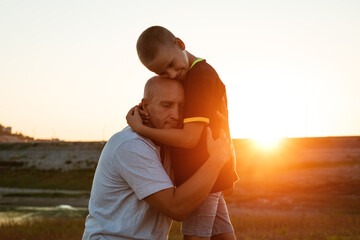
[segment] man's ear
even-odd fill
[[[141,107],[142,109],[147,111],[147,107],[149,103],[149,100],[146,98],[144,98],[142,99],[140,105],[141,103]]]
[[[185,45],[183,41],[179,38],[175,38],[175,42],[176,46],[178,46],[181,50],[185,50]]]

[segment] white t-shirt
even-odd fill
[[[171,224],[171,220],[161,213],[152,207],[142,199],[161,190],[174,187],[173,183],[161,164],[159,150],[150,139],[145,138],[133,132],[130,126],[112,136],[105,146],[101,154],[94,177],[89,204],[89,214],[86,219],[84,234],[82,239],[166,239]],[[167,162],[165,166],[169,166]]]

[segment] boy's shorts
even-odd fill
[[[231,223],[225,201],[221,192],[211,193],[182,223],[181,231],[183,235],[195,236],[200,237],[209,237],[220,234],[224,233],[233,232],[234,230]]]

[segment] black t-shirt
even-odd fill
[[[224,129],[229,139],[231,139],[229,130],[227,104],[226,89],[215,70],[204,60],[202,60],[194,65],[189,71],[186,77],[182,82],[184,88],[185,94],[184,122],[199,121],[209,120],[209,126],[215,139],[219,136],[220,129]],[[199,142],[195,148],[187,149],[173,147],[171,156],[175,177],[175,184],[179,186],[192,176],[205,162],[208,159],[206,133],[205,128]],[[221,171],[215,184],[211,192],[217,192],[232,187],[234,182],[238,179],[235,169],[235,159],[226,163]],[[217,116],[218,110],[225,118]]]

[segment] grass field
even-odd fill
[[[241,181],[237,184],[233,195],[226,197],[237,238],[241,240],[296,240],[360,240],[360,204],[358,192],[358,183],[356,179],[348,180],[348,176],[342,176],[339,181],[337,175],[344,175],[343,170],[339,166],[325,170],[333,177],[324,177],[318,172],[324,169],[301,169],[282,172],[278,171],[276,175],[268,173],[243,175]],[[86,208],[63,209],[56,207],[36,207],[0,206],[0,216],[3,220],[0,225],[0,239],[81,239],[84,228],[84,223],[87,212]],[[24,187],[23,183],[27,181],[26,186],[31,188],[83,190],[90,189],[93,170],[87,170],[66,172],[54,171],[50,172],[32,169],[31,171],[20,170],[10,171],[3,171],[0,178],[7,180],[5,187]],[[37,193],[26,192],[15,194],[3,194],[3,199],[14,197],[21,199],[36,198],[42,199],[57,198],[64,202],[69,198],[82,198],[85,194]],[[182,239],[179,231],[180,223],[174,222],[170,231],[169,239]],[[303,181],[300,177],[308,179],[309,183]]]
[[[236,185],[233,195],[226,197],[237,238],[243,240],[280,240],[284,239],[331,240],[360,240],[360,209],[358,164],[348,165],[308,167],[288,170],[268,171],[259,172],[255,170],[241,173],[242,178]],[[64,209],[30,208],[20,208],[16,206],[0,206],[0,216],[3,220],[0,227],[0,239],[80,239],[84,229],[84,223],[87,212],[86,208],[80,211],[71,211]],[[76,170],[67,172],[30,169],[21,169],[5,170],[1,169],[0,174],[0,185],[4,187],[11,187],[80,190],[90,190],[94,170]],[[2,199],[13,198],[21,199],[25,202],[30,198],[46,199],[56,198],[66,202],[67,198],[79,199],[87,194],[39,193],[24,192],[3,195]],[[169,235],[169,239],[181,239],[179,223],[174,222]]]
[[[92,183],[94,173],[94,169],[82,169],[69,171],[49,170],[39,170],[34,168],[26,169],[12,169],[4,168],[0,170],[0,187],[21,188],[48,189],[55,189],[78,190],[86,190],[90,191]]]
[[[360,215],[333,215],[325,214],[321,215],[315,214],[295,214],[291,212],[285,213],[264,213],[250,213],[235,215],[231,215],[232,220],[236,233],[237,239],[242,240],[285,240],[289,239],[306,240],[360,240]],[[26,239],[30,240],[65,239],[81,239],[84,228],[84,223],[86,214],[85,210],[74,213],[60,213],[60,211],[45,211],[37,210],[37,216],[31,220],[25,220],[21,222],[13,222],[3,223],[0,227],[0,239],[15,240]],[[180,232],[180,223],[173,221],[169,236],[170,240],[182,239]],[[30,209],[21,211],[31,213]]]
[[[287,146],[286,150],[273,153],[264,153],[257,150],[239,145],[237,171],[240,177],[239,182],[235,185],[234,192],[231,196],[226,196],[232,221],[238,239],[245,240],[360,240],[360,155],[359,140],[355,139],[353,145],[339,146],[327,139],[317,140],[309,146],[302,144],[306,151],[299,149],[298,145]],[[24,188],[56,190],[80,190],[86,192],[64,193],[60,191],[40,193],[25,190],[19,193],[8,193],[0,195],[0,239],[81,239],[84,228],[84,223],[87,212],[86,205],[95,169],[87,169],[66,171],[54,170],[23,169],[16,167],[7,167],[0,169],[0,187],[13,188]],[[179,231],[180,223],[174,222],[170,230],[169,239],[182,239]],[[65,204],[79,207],[73,209]],[[56,206],[63,203],[66,206]]]

